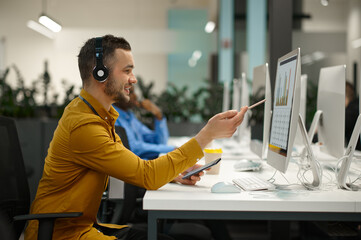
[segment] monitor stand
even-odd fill
[[[298,123],[299,123],[300,131],[301,132],[303,141],[305,145],[305,149],[307,153],[307,156],[310,162],[311,169],[313,177],[313,182],[311,183],[307,183],[303,182],[302,184],[308,189],[315,189],[320,187],[322,179],[322,169],[315,157],[312,150],[310,140],[307,134],[307,133],[301,114],[299,114]]]
[[[321,110],[317,110],[312,121],[308,134],[308,139],[309,139],[311,143],[312,141],[314,136],[317,129],[317,127],[322,116],[322,112]]]
[[[355,125],[348,145],[345,152],[340,169],[336,174],[337,181],[338,187],[343,189],[356,191],[361,189],[360,186],[350,183],[346,183],[346,178],[348,174],[349,170],[355,150],[361,131],[361,115],[360,113],[357,120]],[[337,170],[337,165],[336,168]]]
[[[322,116],[323,114],[322,110],[317,110],[312,121],[310,128],[308,132],[307,136],[311,145],[314,146],[316,145],[312,144],[312,141],[317,130],[317,127],[322,120]],[[317,156],[317,160],[323,162],[324,165],[329,165],[331,166],[335,162],[337,162],[338,159],[328,153],[321,151],[321,149],[318,149],[318,151],[314,152],[314,155]],[[300,155],[301,158],[305,158],[307,153],[307,149],[305,148],[301,148]],[[330,162],[332,162],[332,164],[330,165]]]
[[[320,119],[322,115],[322,111],[321,110],[317,110],[313,118],[310,128],[308,132],[307,137],[309,140],[310,144],[311,144],[317,129],[317,127],[319,123]],[[307,149],[306,148],[302,146],[301,149],[302,149],[300,152],[300,156],[302,159],[306,157],[307,151]],[[303,130],[301,130],[302,140],[303,138],[304,145],[306,145],[305,142],[303,134]],[[303,121],[301,117],[302,123]],[[301,126],[300,127],[301,129]],[[307,134],[307,131],[306,132]]]

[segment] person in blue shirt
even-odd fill
[[[116,121],[115,126],[120,126],[124,128],[128,138],[130,149],[133,152],[141,158],[150,160],[151,159],[157,158],[160,153],[168,153],[176,148],[173,146],[167,145],[169,135],[166,118],[163,115],[161,110],[152,102],[148,99],[144,99],[143,101],[139,102],[136,94],[133,88],[130,89],[130,102],[118,102],[112,105],[120,115]],[[140,121],[139,121],[134,113],[131,109],[135,107],[140,107],[151,113],[154,117],[154,130],[152,130]]]

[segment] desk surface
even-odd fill
[[[195,186],[189,186],[170,183],[155,191],[147,191],[143,201],[143,208],[147,210],[202,211],[258,211],[262,212],[266,211],[277,212],[330,212],[361,213],[361,191],[356,192],[343,190],[337,188],[335,184],[325,177],[334,177],[332,172],[324,170],[323,186],[318,190],[311,191],[304,188],[297,179],[298,165],[291,161],[284,177],[278,172],[274,177],[276,184],[287,185],[286,178],[292,185],[285,187],[279,187],[275,190],[269,191],[252,191],[254,192],[243,191],[239,193],[211,193],[210,189],[212,185],[220,181],[232,181],[232,179],[250,174],[254,174],[263,179],[270,179],[273,175],[275,170],[264,162],[261,170],[256,172],[237,172],[232,168],[236,160],[226,159],[221,161],[220,171],[220,175],[210,175],[206,174],[202,178]],[[249,151],[245,150],[243,155],[236,158],[256,158],[256,156]],[[311,175],[308,179],[312,180]]]
[[[282,220],[349,221],[359,221],[361,217],[361,191],[355,192],[338,189],[333,181],[335,178],[333,173],[329,171],[324,171],[323,184],[320,190],[309,191],[302,186],[297,178],[298,166],[294,161],[290,163],[284,178],[279,172],[274,177],[276,183],[284,186],[272,191],[255,191],[251,192],[243,191],[239,193],[211,193],[211,186],[220,181],[230,181],[235,178],[250,174],[254,174],[263,179],[270,179],[276,171],[264,162],[261,170],[256,172],[235,172],[233,166],[237,159],[248,158],[253,160],[257,157],[244,147],[242,153],[237,150],[233,160],[229,155],[221,161],[220,175],[206,175],[194,186],[189,186],[170,183],[155,191],[147,191],[143,200],[143,208],[148,210],[148,239],[156,239],[157,231],[157,219],[162,218],[189,219],[232,219],[255,220]],[[286,179],[292,184],[285,189]],[[310,171],[307,179],[312,180]],[[326,176],[334,178],[326,180]]]

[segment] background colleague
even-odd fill
[[[133,86],[130,90],[130,102],[118,101],[112,105],[119,114],[119,116],[115,123],[115,126],[120,126],[124,128],[126,132],[130,148],[130,150],[143,159],[153,159],[159,156],[160,153],[168,153],[176,148],[173,146],[167,145],[169,135],[167,123],[167,119],[163,115],[161,109],[148,99],[145,99],[140,102],[138,101],[138,97],[135,92]],[[135,108],[141,108],[152,114],[154,117],[154,131],[149,128],[138,119],[132,110]]]
[[[73,219],[61,219],[56,221],[54,226],[53,239],[86,239],[90,240],[121,239],[146,239],[146,232],[126,226],[105,225],[97,223],[96,216],[109,175],[129,183],[149,189],[157,189],[172,180],[182,172],[192,170],[198,159],[203,157],[203,148],[211,141],[217,138],[231,137],[243,120],[247,107],[242,108],[240,112],[234,110],[221,113],[212,117],[196,136],[180,147],[171,152],[152,161],[145,161],[124,147],[119,137],[115,132],[114,127],[118,114],[111,105],[116,101],[129,101],[129,90],[137,81],[134,76],[133,71],[135,65],[132,54],[130,44],[123,38],[107,35],[101,38],[91,38],[82,47],[78,56],[78,64],[83,85],[80,95],[69,103],[59,121],[48,150],[48,154],[45,160],[43,174],[38,186],[37,193],[31,207],[31,213],[56,212],[82,212],[83,216]],[[37,221],[30,221],[25,234],[25,240],[37,239]],[[192,176],[193,181],[201,180],[199,176]]]

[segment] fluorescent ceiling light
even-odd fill
[[[322,0],[320,1],[321,5],[325,6],[325,7],[329,5],[329,0]]]
[[[200,59],[202,55],[202,52],[199,50],[195,50],[192,55],[192,58],[196,60],[196,61]]]
[[[191,67],[195,67],[196,66],[198,61],[201,57],[202,56],[202,52],[199,50],[195,50],[192,55],[189,59],[188,61],[188,65]]]
[[[47,37],[51,39],[54,39],[55,35],[55,33],[51,31],[47,28],[40,24],[34,21],[30,20],[27,23],[27,27],[28,27]]]
[[[204,30],[206,31],[204,32],[210,33],[214,31],[215,27],[215,23],[212,21],[208,21],[206,25]]]
[[[58,23],[49,17],[44,14],[42,14],[39,18],[39,22],[43,25],[49,29],[54,32],[60,32],[62,28],[62,26]]]
[[[352,44],[352,47],[356,49],[357,48],[361,47],[361,38],[358,39],[354,40],[353,40],[351,44]]]

